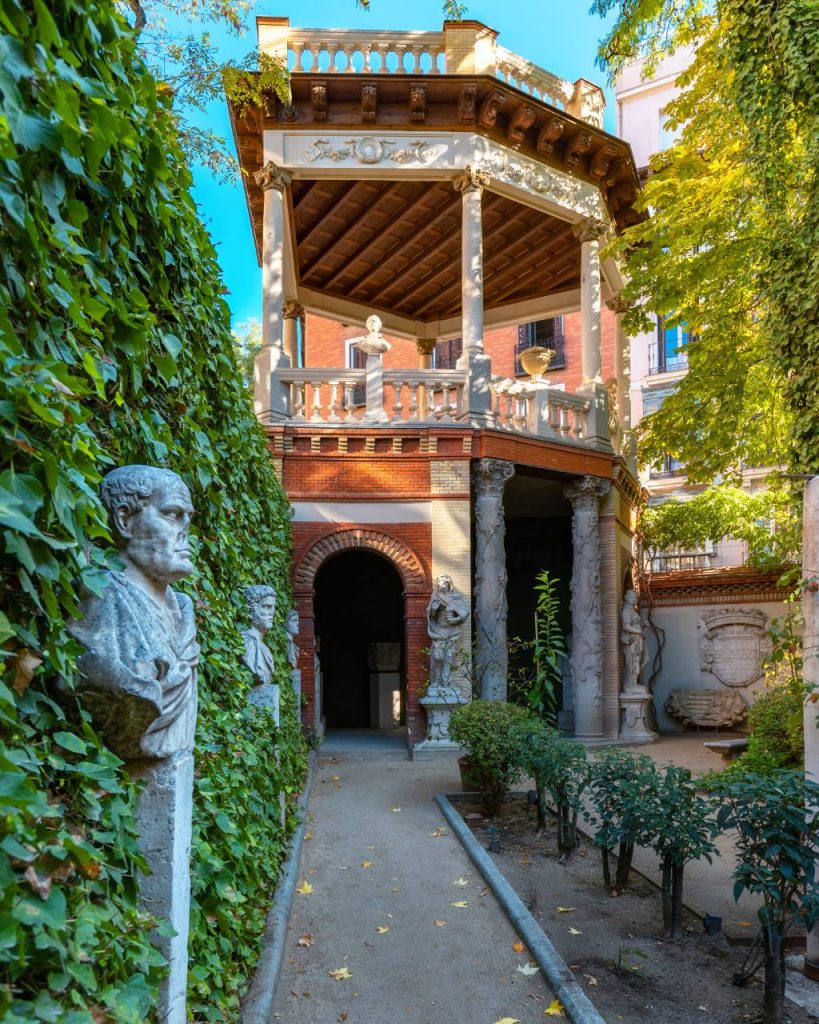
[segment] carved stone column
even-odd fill
[[[601,383],[601,273],[599,253],[601,236],[605,235],[608,226],[603,222],[590,217],[574,225],[573,230],[575,236],[581,243],[581,307],[582,375],[584,384]]]
[[[483,306],[484,298],[483,275],[482,212],[482,190],[489,184],[490,178],[487,172],[468,166],[454,177],[453,186],[462,196],[462,333],[463,351],[457,366],[466,372],[465,396],[467,415],[482,424],[490,421],[491,395],[490,391],[491,361],[484,351],[483,338]]]
[[[599,524],[599,501],[610,491],[610,482],[586,475],[565,487],[564,494],[573,506],[572,534],[573,540],[573,563],[571,587],[572,648],[571,664],[575,719],[575,736],[583,741],[603,737],[603,717],[602,694],[604,646],[601,598],[601,550]]]
[[[508,657],[506,644],[507,604],[506,592],[507,578],[504,541],[505,531],[503,496],[505,484],[514,475],[514,465],[507,461],[492,459],[481,459],[474,468],[475,502],[475,608],[476,660],[475,669],[480,696],[485,699],[505,700],[507,696]]]
[[[607,306],[615,315],[615,344],[614,353],[617,413],[618,423],[621,438],[620,453],[626,456],[632,454],[631,427],[631,389],[629,340],[623,329],[623,319],[630,305],[618,294],[607,301]]]
[[[256,415],[264,422],[284,419],[289,415],[288,392],[276,378],[276,369],[290,365],[283,346],[283,270],[284,248],[284,191],[292,177],[291,173],[269,161],[254,176],[256,183],[264,192],[263,229],[263,282],[262,349],[255,360],[254,403]]]
[[[803,523],[803,612],[804,616],[803,639],[803,652],[804,680],[806,688],[815,694],[819,692],[819,507],[819,476],[815,476],[806,484],[804,496]],[[808,700],[804,706],[804,755],[806,775],[819,784],[819,704]],[[814,925],[807,937],[805,972],[810,978],[819,981],[819,925]]]
[[[298,324],[304,315],[304,307],[295,300],[288,300],[283,303],[283,348],[290,365],[294,367],[298,365]]]

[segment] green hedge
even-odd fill
[[[295,795],[303,779],[304,753],[291,694],[285,701],[282,732],[275,738],[267,715],[249,713],[236,624],[241,588],[249,582],[272,582],[280,593],[273,647],[281,673],[286,673],[283,621],[288,604],[289,519],[287,505],[237,373],[217,260],[189,193],[191,179],[176,142],[169,97],[135,58],[133,37],[109,0],[4,0],[0,12],[0,523],[3,532],[0,637],[3,675],[0,685],[0,1020],[76,1024],[148,1020],[161,965],[147,938],[151,924],[137,912],[134,872],[138,859],[132,822],[135,789],[77,709],[55,700],[57,678],[71,679],[77,648],[65,631],[81,581],[91,582],[106,563],[111,543],[96,491],[102,474],[111,466],[135,461],[166,465],[181,473],[191,488],[198,515],[195,575],[188,588],[196,602],[203,650],[194,829],[191,1006],[197,1019],[236,1020],[239,995],[255,958],[284,836],[278,823],[278,788]]]

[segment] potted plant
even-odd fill
[[[511,786],[523,776],[521,765],[521,746],[523,731],[532,716],[524,709],[505,702],[479,699],[453,709],[450,720],[450,736],[464,748],[467,756],[458,760],[464,786],[468,789],[475,788],[482,793],[484,809],[489,816],[497,814],[505,796]]]

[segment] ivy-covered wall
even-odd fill
[[[134,461],[165,465],[183,474],[199,514],[195,531],[197,573],[187,587],[195,598],[203,650],[195,803],[190,1003],[195,1019],[236,1021],[239,995],[253,967],[284,838],[277,820],[279,786],[293,796],[302,784],[304,756],[292,694],[286,690],[282,734],[275,736],[268,716],[246,709],[247,679],[236,629],[240,590],[250,582],[272,582],[280,592],[273,648],[285,676],[283,620],[288,604],[289,519],[286,502],[237,371],[216,257],[189,195],[190,177],[175,140],[170,98],[134,57],[134,39],[109,0],[3,0],[0,10],[0,525],[0,659],[0,1021],[66,1024],[136,1024],[150,1018],[160,963],[148,940],[151,924],[137,910],[135,883],[134,788],[70,699],[58,699],[58,680],[71,681],[77,647],[65,632],[82,581],[92,583],[112,552],[96,488],[107,468]]]

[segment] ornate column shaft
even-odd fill
[[[283,346],[283,270],[284,248],[284,191],[292,177],[291,173],[269,161],[254,177],[257,185],[263,190],[264,198],[263,225],[263,257],[262,349],[257,358],[255,370],[254,402],[256,414],[263,422],[285,418],[289,415],[288,392],[275,378],[277,368],[289,365]]]
[[[621,434],[621,454],[629,454],[631,433],[631,389],[629,340],[623,328],[623,319],[630,305],[619,294],[607,301],[607,306],[615,315],[615,347],[614,351],[616,390],[618,422]]]
[[[487,172],[468,166],[453,178],[453,186],[462,196],[462,336],[463,350],[458,366],[466,371],[467,378],[465,387],[468,415],[484,423],[489,423],[491,398],[489,387],[491,372],[491,362],[484,352],[483,339],[483,300],[482,190],[489,184],[490,178]]]
[[[819,476],[815,476],[806,484],[804,496],[803,525],[803,612],[804,616],[803,639],[804,685],[814,693],[819,693],[819,589],[815,589],[819,581]],[[819,784],[819,705],[809,700],[804,703],[804,755],[806,775]],[[814,980],[819,980],[819,925],[815,925],[808,933],[805,962],[805,973]]]
[[[283,347],[284,353],[291,366],[298,366],[298,323],[304,315],[304,307],[295,300],[286,300],[283,305]]]
[[[582,374],[584,384],[601,383],[601,329],[600,325],[601,303],[601,273],[599,253],[601,236],[605,235],[607,228],[605,223],[594,218],[588,218],[574,225],[573,230],[576,238],[581,242],[581,308],[582,330]]]
[[[573,562],[571,588],[572,647],[571,662],[575,720],[575,734],[578,739],[593,739],[603,736],[602,686],[604,650],[601,596],[601,550],[599,524],[599,502],[610,490],[611,482],[587,476],[564,487],[564,494],[573,506],[572,534],[573,540]]]
[[[503,496],[505,484],[514,475],[514,464],[502,460],[482,459],[476,465],[473,476],[475,487],[475,609],[476,659],[475,670],[480,696],[485,699],[505,700],[507,696],[508,657],[506,644],[507,604],[506,592],[507,578],[504,541],[505,531]]]

